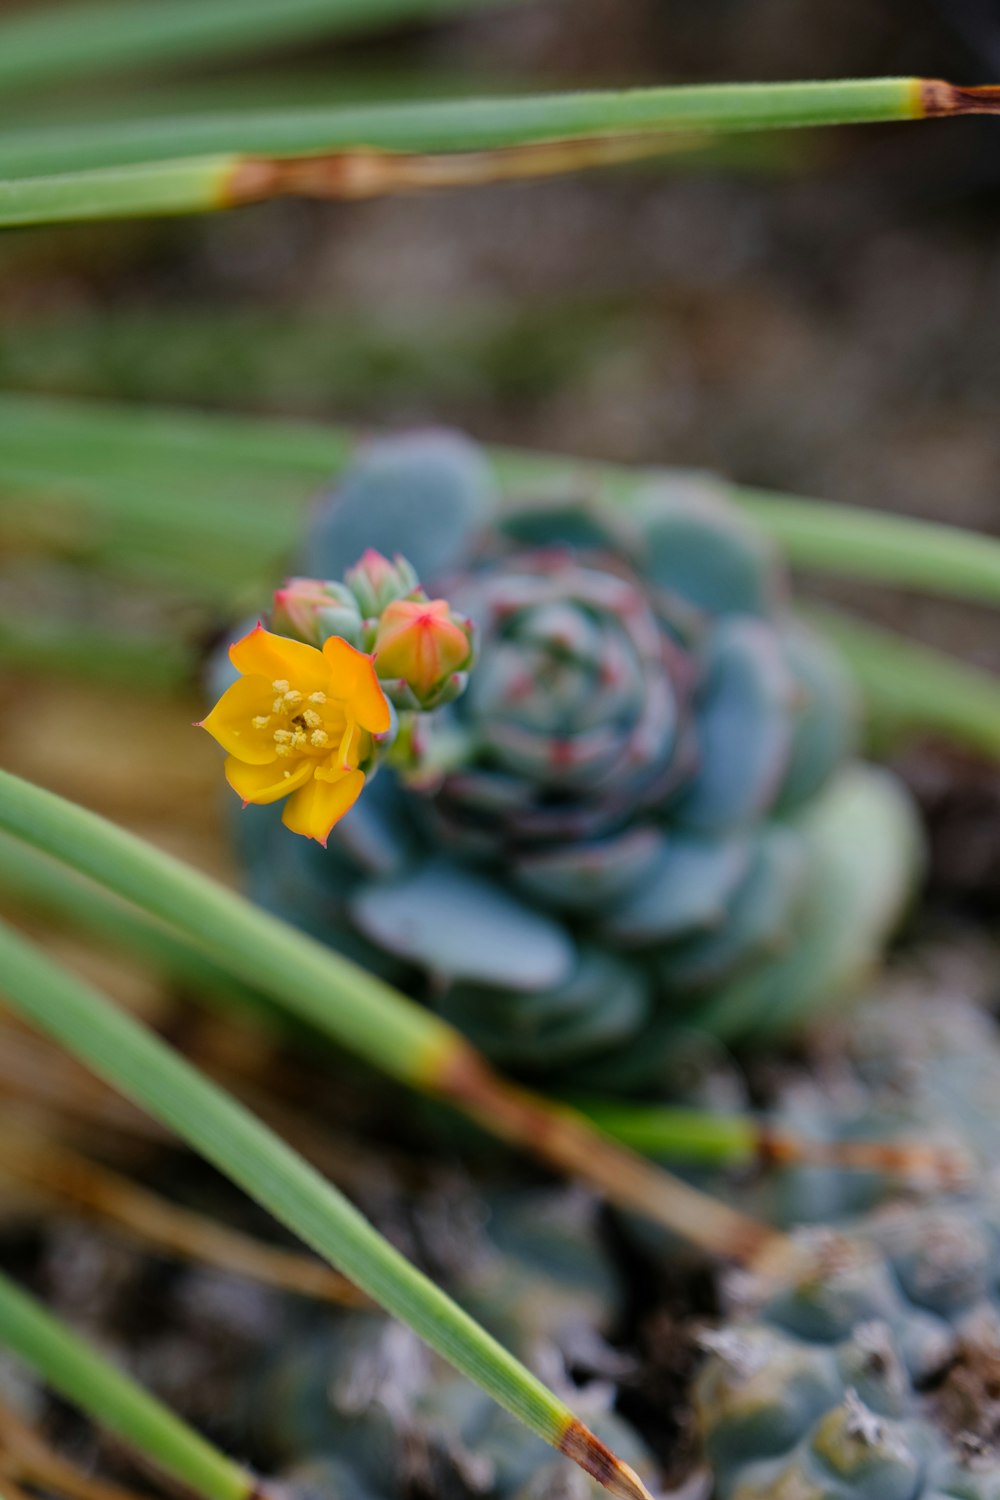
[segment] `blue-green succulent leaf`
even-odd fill
[[[802,1437],[812,1423],[836,1401],[842,1389],[831,1351],[794,1343],[768,1327],[752,1327],[720,1335],[720,1343],[728,1337],[733,1355],[709,1361],[701,1375],[695,1391],[702,1418],[701,1425],[708,1457],[721,1476],[753,1459],[760,1460],[786,1451]]]
[[[920,840],[915,811],[906,792],[889,772],[854,762],[800,815],[794,824],[806,841],[810,859],[794,944],[784,956],[763,964],[714,993],[700,1014],[700,1024],[725,1040],[766,1044],[772,1037],[810,1022],[828,1005],[852,989],[870,968],[909,898],[920,869]]]
[[[629,828],[622,832],[597,841],[559,844],[519,856],[512,856],[511,869],[516,885],[528,895],[562,911],[584,913],[599,910],[628,896],[644,884],[662,858],[666,844],[666,836],[659,828],[648,825]]]
[[[800,1338],[833,1344],[848,1337],[858,1324],[877,1320],[892,1325],[901,1310],[900,1294],[883,1258],[876,1250],[856,1239],[843,1236],[821,1270],[808,1269],[798,1278],[781,1282],[774,1290],[765,1307],[768,1321]],[[817,1269],[822,1261],[817,1253]]]
[[[492,477],[481,451],[465,437],[446,431],[429,430],[370,442],[359,454],[351,469],[317,508],[306,541],[301,568],[312,577],[339,579],[370,547],[389,557],[402,553],[425,583],[456,566],[466,555],[475,536],[490,519],[496,502]]]
[[[870,1226],[871,1237],[888,1256],[905,1293],[914,1304],[951,1321],[982,1303],[993,1292],[997,1281],[997,1246],[991,1228],[984,1222],[978,1204],[965,1206],[949,1203],[940,1208],[932,1204],[897,1219],[873,1217]]]
[[[407,968],[387,950],[369,942],[351,926],[346,901],[358,884],[358,865],[332,837],[326,850],[316,842],[293,836],[281,822],[281,806],[251,806],[233,813],[232,821],[237,833],[237,845],[242,849],[248,895],[260,906],[392,983],[404,985],[408,976]]]
[[[536,912],[488,879],[441,858],[433,858],[392,882],[366,882],[357,888],[348,902],[353,921],[368,939],[421,968],[440,981],[468,981],[525,990],[545,989],[562,983],[572,973],[576,959],[573,940],[557,921]]]
[[[615,943],[628,947],[645,947],[722,927],[732,895],[748,872],[752,853],[752,842],[746,837],[706,839],[685,835],[667,836],[653,867],[635,893],[600,919],[603,932]]]
[[[655,586],[714,616],[746,614],[771,617],[784,593],[774,548],[764,534],[726,499],[721,484],[709,475],[680,473],[662,476],[637,495],[627,515],[632,531],[632,548],[638,569]]]
[[[481,986],[458,985],[441,997],[438,1008],[490,1056],[507,1065],[541,1072],[579,1060],[603,1056],[606,1050],[631,1041],[641,1029],[652,1010],[648,983],[637,969],[598,949],[584,950],[572,974],[560,985],[532,994],[504,993]]]
[[[710,638],[704,663],[705,677],[696,701],[698,768],[674,810],[679,823],[708,834],[745,826],[768,810],[779,790],[788,766],[792,745],[792,715],[795,685],[772,630],[762,622],[744,617],[724,620]]]
[[[601,514],[597,503],[584,495],[570,498],[516,500],[505,511],[500,527],[504,535],[527,547],[568,547],[583,551],[607,551],[617,550],[618,542],[607,515]]]
[[[834,649],[804,624],[796,620],[781,631],[785,659],[796,681],[793,740],[790,757],[775,808],[782,812],[795,808],[817,794],[835,771],[855,751],[859,735],[860,697],[851,675]]]
[[[695,993],[731,977],[760,958],[780,955],[793,942],[795,917],[800,903],[808,856],[803,839],[792,829],[772,825],[764,828],[757,839],[751,869],[730,902],[727,921],[720,929],[663,950],[657,957],[657,972],[668,987],[687,989]]]

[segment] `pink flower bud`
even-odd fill
[[[360,645],[361,619],[354,596],[346,586],[335,582],[300,577],[288,580],[284,587],[275,591],[270,620],[276,631],[318,646],[332,635],[341,636],[354,645]]]
[[[468,664],[472,653],[471,627],[452,616],[447,600],[424,600],[400,599],[388,605],[380,619],[374,647],[377,671],[380,678],[403,679],[420,699],[427,699],[445,679]]]

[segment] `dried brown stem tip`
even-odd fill
[[[960,87],[941,80],[922,80],[920,84],[919,101],[919,113],[924,119],[976,114],[1000,114],[1000,85],[991,85],[971,87]]]
[[[762,1127],[757,1144],[759,1157],[763,1162],[781,1165],[809,1164],[871,1172],[902,1179],[922,1188],[956,1188],[968,1181],[973,1167],[969,1157],[959,1149],[922,1142],[850,1141],[832,1141],[812,1140],[778,1128]]]
[[[578,1420],[574,1419],[559,1442],[559,1450],[592,1476],[610,1493],[624,1500],[652,1500],[650,1493],[631,1467],[619,1460],[609,1448]]]

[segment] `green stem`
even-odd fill
[[[164,0],[138,5],[130,0],[105,0],[101,3],[45,6],[6,18],[0,28],[0,94],[106,73],[114,68],[144,66],[159,69],[172,64],[231,57],[275,45],[290,46],[314,36],[341,35],[478,8],[497,0],[279,0]]]
[[[832,609],[813,607],[804,612],[847,658],[873,713],[876,734],[894,737],[908,733],[939,733],[1000,760],[1000,683],[994,675],[960,662],[943,653]]]
[[[17,910],[44,912],[47,917],[154,964],[163,974],[203,995],[213,995],[246,1009],[260,1007],[260,996],[162,924],[147,917],[100,886],[73,873],[65,865],[32,848],[19,839],[0,833],[0,891]]]
[[[98,171],[88,171],[0,182],[0,226],[13,227],[152,216],[167,216],[208,211],[224,206],[225,188],[236,163],[228,156],[208,155],[201,157]]]
[[[919,116],[919,81],[909,77],[838,81],[666,87],[527,96],[385,104],[300,111],[244,112],[223,117],[203,116],[17,131],[0,137],[0,175],[7,178],[37,178],[60,174],[179,162],[183,158],[228,155],[283,156],[343,151],[359,147],[406,154],[484,151],[544,142],[649,134],[782,128],[913,119]]]
[[[464,1044],[452,1028],[369,973],[265,913],[235,893],[102,818],[6,772],[0,770],[0,827],[32,846],[63,861],[159,919],[176,925],[234,975],[284,1001],[302,1016],[336,1035],[341,1044],[392,1076],[412,1084],[429,1077]]]
[[[756,1160],[759,1152],[760,1127],[751,1116],[731,1115],[690,1108],[622,1104],[615,1101],[585,1099],[572,1102],[603,1131],[635,1150],[655,1158],[670,1158],[692,1164],[721,1166],[742,1165]]]
[[[255,1116],[200,1073],[140,1023],[122,1013],[96,991],[56,965],[6,925],[0,924],[0,962],[4,992],[12,1007],[157,1120],[169,1127],[388,1311],[407,1323],[434,1349],[550,1443],[558,1443],[574,1418],[551,1392],[388,1243],[345,1198]],[[245,1491],[233,1489],[219,1495],[219,1500],[237,1500]],[[82,1372],[76,1399],[87,1391]],[[0,1331],[17,1339],[5,1327],[0,1307]]]
[[[811,501],[805,504],[790,497],[742,488],[739,498],[791,559],[833,573],[1000,604],[1000,540],[954,527],[845,505]]]
[[[500,1138],[590,1183],[615,1201],[640,1211],[713,1254],[750,1261],[779,1248],[780,1236],[616,1146],[575,1115],[513,1085],[494,1072],[459,1032],[374,976],[161,851],[90,812],[0,770],[0,827],[172,925],[221,965],[381,1071],[460,1110]]]
[[[172,508],[163,502],[172,487],[188,497],[176,523],[187,544],[214,530],[208,514],[218,505],[232,532],[259,574],[279,572],[313,490],[349,463],[357,437],[346,429],[310,423],[203,414],[176,409],[42,398],[0,392],[0,486],[13,494],[30,489],[37,505],[48,490],[95,513],[111,515],[127,532],[130,514],[166,538],[174,526]],[[1000,603],[1000,539],[946,525],[734,486],[723,487],[729,499],[745,508],[781,546],[792,564],[985,603]],[[625,504],[648,486],[652,471],[501,448],[491,450],[498,479],[508,492],[532,490],[550,494],[573,487],[601,501]]]
[[[152,1459],[167,1472],[207,1500],[247,1500],[257,1492],[255,1477],[215,1448],[124,1373],[114,1367],[0,1272],[0,1344],[10,1349],[62,1395]],[[39,983],[49,976],[36,972]],[[5,957],[10,957],[0,932]]]

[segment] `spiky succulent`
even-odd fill
[[[471,444],[450,434],[426,433],[372,444],[316,513],[298,563],[313,580],[341,580],[362,555],[404,556],[427,588],[473,622],[479,658],[462,697],[413,721],[392,770],[383,769],[322,852],[283,835],[269,809],[251,809],[241,822],[243,847],[256,899],[428,999],[501,1063],[524,1073],[630,1090],[656,1088],[678,1027],[696,1022],[738,1039],[791,1025],[875,952],[905,888],[913,846],[908,809],[887,776],[849,766],[857,718],[852,683],[831,650],[789,614],[782,575],[768,543],[710,480],[665,473],[627,505],[601,507],[587,489],[501,508],[483,458]],[[316,615],[311,628],[344,630],[344,621]]]
[[[723,1500],[806,1495],[841,1500],[920,1500],[934,1496],[990,1500],[1000,1491],[1000,1189],[996,1174],[996,1101],[1000,1087],[1000,1041],[994,1021],[959,1002],[938,996],[931,1001],[910,995],[904,1001],[866,1005],[852,1027],[849,1080],[856,1100],[850,1129],[876,1135],[911,1134],[959,1145],[970,1163],[966,1182],[925,1201],[888,1200],[866,1217],[806,1231],[806,1264],[793,1281],[777,1290],[742,1280],[735,1290],[743,1308],[726,1328],[707,1337],[711,1353],[698,1381],[696,1400],[706,1447]],[[815,1213],[816,1200],[799,1179],[784,1204]]]

